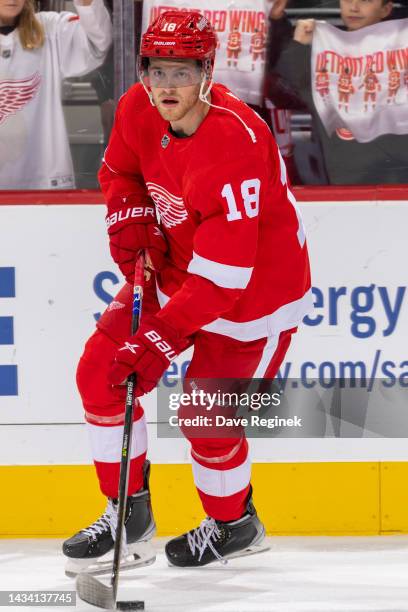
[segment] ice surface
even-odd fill
[[[158,558],[154,565],[122,573],[118,599],[143,599],[147,612],[345,612],[376,611],[408,612],[408,536],[386,536],[380,537],[270,537],[270,551],[230,561],[225,567],[217,563],[204,568],[185,570],[168,567],[163,553],[164,539],[156,539]],[[60,551],[61,540],[0,540],[0,590],[69,590],[74,588],[74,581],[64,576],[64,559]],[[77,599],[77,607],[43,608],[14,607],[9,609],[25,611],[32,610],[72,610],[76,612],[97,609]]]

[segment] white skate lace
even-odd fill
[[[117,505],[114,504],[112,499],[109,498],[105,512],[101,517],[90,526],[83,530],[83,533],[90,536],[95,539],[97,535],[109,530],[110,530],[114,542],[116,540],[116,536],[118,521]],[[125,527],[122,531],[122,552],[125,557],[128,551],[126,535],[126,531]]]
[[[223,564],[227,564],[227,560],[222,557],[214,546],[213,542],[216,542],[221,536],[221,532],[214,518],[206,518],[201,523],[199,527],[187,534],[187,540],[193,557],[198,551],[198,561],[200,561],[207,547],[211,550],[215,557]]]

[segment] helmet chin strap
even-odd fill
[[[213,76],[209,75],[208,79],[206,74],[204,74],[201,82],[199,95],[199,99],[210,106],[212,106],[208,99],[208,96],[211,90],[213,83],[212,77]],[[206,90],[204,90],[206,83],[207,80],[209,81],[208,85]]]
[[[144,82],[143,76],[144,78],[144,72],[141,72],[140,75],[140,81],[145,91],[148,96],[150,102],[153,107],[155,107],[155,103],[154,103],[152,94],[147,87]]]

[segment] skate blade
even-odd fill
[[[265,552],[270,549],[270,545],[265,541],[265,529],[262,525],[262,530],[258,536],[252,544],[246,548],[240,551],[231,554],[224,557],[227,561],[229,559],[243,557]]]
[[[65,567],[65,575],[73,579],[80,574],[87,574],[95,576],[112,572],[113,554],[113,549],[101,557],[98,559],[78,559],[68,558]],[[145,542],[140,542],[129,545],[129,549],[127,555],[121,558],[120,571],[124,571],[153,564],[156,559],[155,551],[151,543],[149,541]]]
[[[253,545],[241,551],[239,551],[230,555],[225,556],[225,559],[230,559],[248,556],[268,551],[271,547],[266,543],[262,543],[255,545]]]

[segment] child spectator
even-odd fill
[[[311,46],[316,22],[312,19],[303,19],[298,21],[292,39],[286,42],[278,58],[274,58],[276,69],[297,92],[312,114],[313,122],[312,130],[314,136],[319,142],[323,152],[329,184],[357,184],[406,183],[408,166],[408,139],[406,135],[385,134],[367,142],[358,142],[348,129],[338,129],[330,137],[326,131],[314,104],[312,93]],[[389,17],[394,4],[388,0],[340,0],[341,17],[347,31],[355,31],[376,24]],[[283,11],[289,0],[279,0],[281,11],[277,18],[278,26],[288,39],[290,23]],[[342,103],[348,105],[347,98],[352,89],[349,88],[343,95]],[[373,78],[367,75],[364,87],[369,87]],[[366,103],[372,105],[372,95],[368,95]],[[343,75],[343,86],[348,75]]]
[[[61,99],[61,83],[64,78],[82,75],[100,66],[112,42],[111,20],[102,0],[73,0],[78,14],[67,12],[34,12],[34,0],[0,0],[0,189],[68,189],[74,187],[73,169]]]

